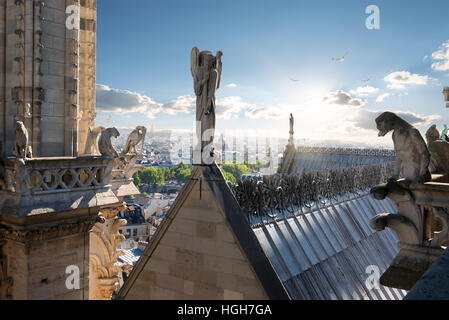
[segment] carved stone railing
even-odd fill
[[[311,208],[315,204],[324,204],[328,201],[337,200],[343,196],[349,194],[357,194],[370,189],[372,185],[375,185],[388,180],[393,174],[394,170],[394,163],[386,163],[370,166],[363,166],[336,170],[322,171],[315,173],[304,173],[301,175],[273,176],[265,176],[263,181],[257,181],[253,179],[248,179],[244,181],[240,181],[235,185],[231,187],[236,198],[244,212],[250,217],[269,217],[273,218],[280,214],[293,214],[303,207]]]
[[[69,210],[76,208],[98,207],[118,202],[111,189],[112,171],[114,167],[115,159],[104,157],[85,157],[79,158],[62,157],[58,158],[39,158],[26,160],[11,158],[0,160],[0,209],[3,215],[22,216],[55,212]]]
[[[0,191],[6,191],[25,194],[40,194],[49,192],[53,193],[79,189],[92,189],[109,184],[110,180],[110,175],[108,167],[112,159],[96,157],[88,157],[84,158],[46,158],[32,159],[28,160],[24,163],[13,158],[2,161],[0,166],[2,178],[0,184]]]
[[[388,197],[394,202],[397,208],[397,213],[389,213],[381,214],[373,218],[371,222],[371,227],[379,231],[389,227],[397,234],[399,241],[398,246],[400,250],[391,265],[380,279],[381,284],[406,290],[410,290],[430,266],[443,252],[449,242],[449,184],[446,177],[434,174],[432,182],[421,184],[409,184],[402,180],[397,181],[392,179],[386,184],[380,185],[372,189],[371,194],[375,199],[382,200]]]

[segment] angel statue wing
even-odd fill
[[[195,78],[196,73],[199,66],[199,58],[200,52],[198,48],[196,47],[194,47],[191,52],[191,72],[193,77]]]
[[[218,74],[217,89],[220,88],[221,77],[222,71],[222,62],[221,58],[223,55],[222,51],[218,51],[217,54],[217,70]]]

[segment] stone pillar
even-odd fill
[[[96,20],[97,0],[84,0],[81,4],[80,39],[80,51],[79,74],[80,74],[79,95],[80,112],[81,118],[78,129],[78,148],[80,156],[84,154],[89,128],[94,126],[96,115],[95,109],[96,95]]]
[[[118,262],[118,257],[124,253],[117,249],[119,243],[125,240],[125,237],[118,232],[120,227],[126,225],[126,220],[117,218],[118,213],[126,207],[122,204],[119,206],[106,208],[101,210],[101,214],[104,219],[104,223],[99,223],[95,225],[90,236],[90,271],[89,288],[90,286],[89,297],[90,300],[110,300],[113,292],[118,289],[119,281],[118,275],[123,269],[123,265]]]
[[[26,226],[4,226],[0,231],[0,237],[2,241],[0,260],[0,299],[27,300],[84,300],[88,298],[89,286],[89,233],[93,226],[98,220],[98,216],[93,215],[76,221],[68,222],[68,221],[44,225]],[[67,287],[68,278],[72,273],[74,277],[73,287]]]

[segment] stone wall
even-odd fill
[[[126,299],[199,299],[267,299],[267,295],[245,254],[238,242],[224,214],[217,205],[216,200],[207,183],[200,183],[198,179],[191,191],[186,193],[187,197],[172,222],[160,239],[157,233],[152,240],[156,246],[148,261],[142,269],[126,295]]]
[[[96,1],[58,0],[37,1],[33,0],[16,1],[12,0],[0,0],[0,75],[0,103],[2,107],[0,113],[0,131],[2,146],[2,154],[8,156],[12,153],[14,137],[14,121],[16,117],[24,122],[29,132],[35,156],[78,156],[78,150],[84,146],[87,135],[87,128],[92,122],[95,115],[95,57]],[[81,4],[81,17],[80,30],[66,28],[66,7]],[[31,116],[25,116],[25,107],[29,103]]]
[[[12,292],[14,300],[45,300],[49,299],[62,300],[79,300],[88,299],[89,283],[89,245],[88,232],[63,237],[39,241],[25,242],[8,241],[4,249],[8,256],[8,274],[12,277],[13,283],[13,288]],[[71,290],[66,287],[66,280],[68,276],[66,273],[66,267],[72,265],[77,266],[80,271],[80,285],[81,289],[75,290]]]

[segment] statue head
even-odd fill
[[[109,128],[105,130],[109,135],[111,137],[112,137],[116,138],[120,136],[120,134],[118,130],[114,127],[113,128]]]
[[[428,142],[433,142],[440,139],[440,134],[436,127],[436,125],[432,125],[428,130],[426,133],[426,138]]]
[[[203,51],[200,53],[199,60],[200,66],[210,68],[214,66],[216,61],[216,57],[209,51]]]
[[[391,112],[385,112],[379,116],[375,121],[376,121],[377,128],[379,131],[378,136],[381,137],[385,136],[388,133],[393,130],[396,123],[400,122],[404,122],[404,120],[399,117],[395,114]]]

